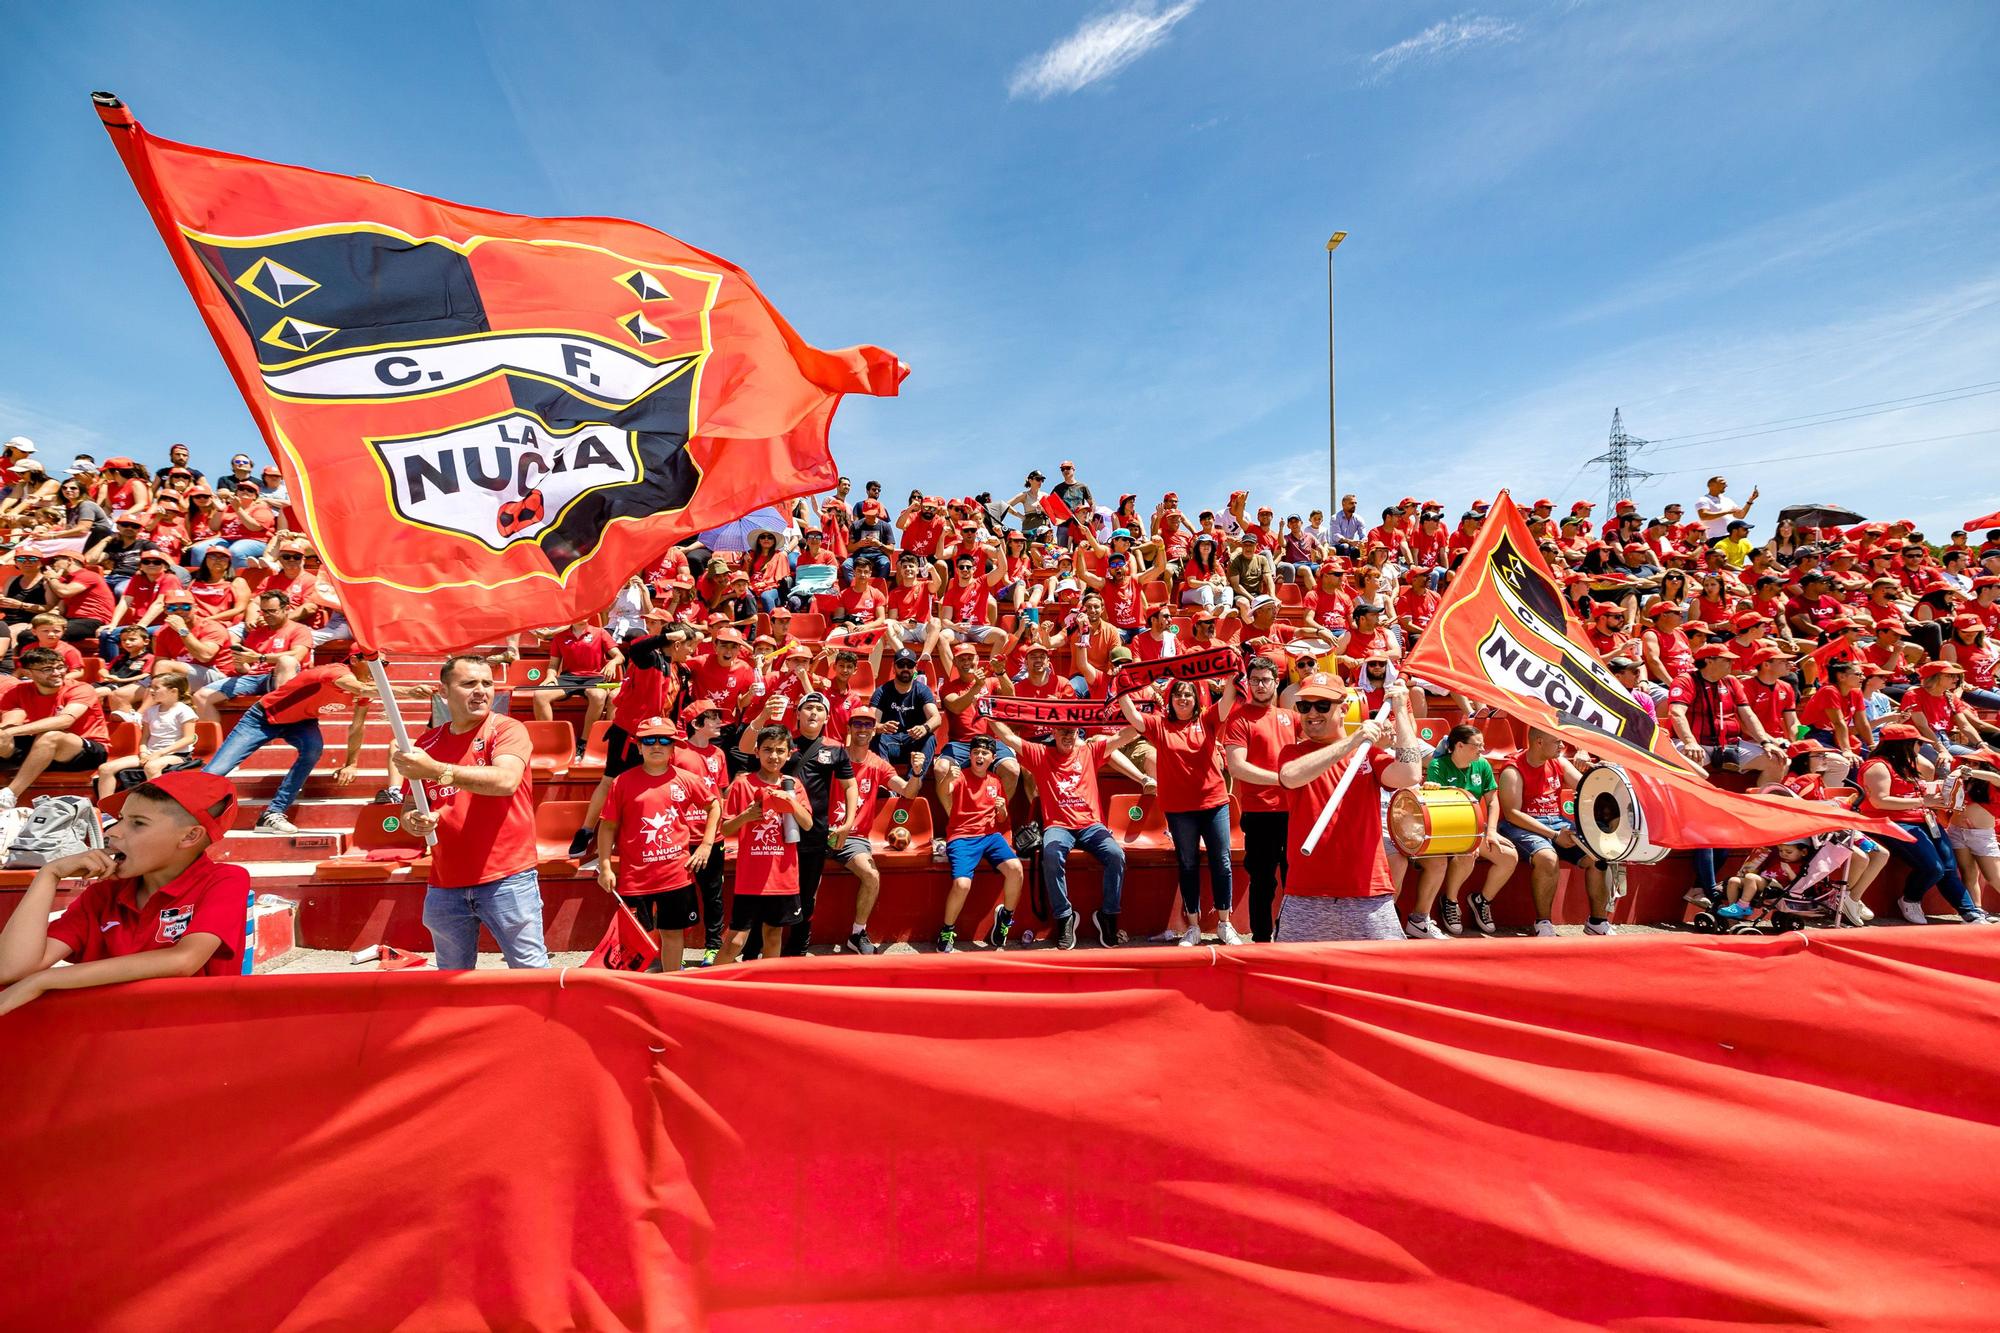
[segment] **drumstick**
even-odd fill
[[[1301,845],[1301,852],[1306,855],[1313,854],[1334,813],[1367,757],[1368,746],[1363,745],[1353,755],[1342,774],[1331,797],[1320,812],[1311,831]],[[1391,710],[1391,700],[1386,696],[1373,721],[1379,723],[1386,721]]]

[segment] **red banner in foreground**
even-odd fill
[[[1658,938],[1175,950],[758,963],[696,977],[426,972],[176,981],[49,996],[0,1022],[0,1283],[11,1326],[141,1333],[287,1328],[1259,1328],[1550,1330],[1643,1327],[1989,1328],[2000,1303],[2000,1075],[1989,1056],[2000,963],[1984,931],[1938,928],[1797,934],[1749,941]]]

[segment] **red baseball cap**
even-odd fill
[[[1597,619],[1609,616],[1622,616],[1623,610],[1618,604],[1607,602],[1599,602],[1592,609],[1592,618]]]
[[[1650,619],[1669,614],[1685,616],[1685,610],[1679,603],[1663,600],[1657,600],[1647,609],[1646,614]]]
[[[682,739],[682,734],[679,728],[672,720],[661,717],[654,717],[645,720],[639,724],[633,733],[635,739],[665,737],[676,740]]]
[[[1713,658],[1725,658],[1733,661],[1738,660],[1738,655],[1725,645],[1719,644],[1709,644],[1696,648],[1693,653],[1693,657],[1697,660],[1705,660]]]
[[[1920,734],[1915,727],[1901,723],[1890,723],[1881,727],[1877,733],[1878,741],[1916,740],[1920,738]]]
[[[1732,617],[1730,623],[1734,628],[1741,630],[1759,624],[1770,623],[1770,617],[1754,610],[1746,610]]]
[[[1637,512],[1637,506],[1635,502],[1628,499],[1617,501],[1614,512],[1620,514]]]
[[[712,637],[715,643],[728,643],[746,647],[747,642],[740,632],[732,628],[726,628],[716,632]]]
[[[1918,671],[1919,677],[1925,679],[1944,674],[1964,674],[1963,668],[1954,662],[1940,661],[1933,661],[1924,664]]]
[[[212,844],[221,844],[234,821],[238,802],[233,784],[228,778],[198,770],[182,770],[162,774],[141,785],[147,789],[164,794],[184,809],[207,834]],[[106,812],[118,814],[134,789],[116,794],[101,804]],[[210,814],[209,809],[218,805],[222,807],[219,814]]]
[[[1586,513],[1594,510],[1594,503],[1586,501],[1577,501],[1572,506],[1571,513],[1576,514]]]
[[[1548,508],[1552,508],[1554,502],[1548,498],[1540,498],[1535,501],[1531,507],[1535,509]]]

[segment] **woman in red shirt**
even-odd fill
[[[764,612],[769,612],[777,606],[789,584],[790,563],[779,547],[778,535],[768,530],[760,530],[755,535],[750,549],[745,556],[745,569],[750,579],[750,590]]]
[[[1844,659],[1833,662],[1827,682],[1798,707],[1797,716],[1811,738],[1840,752],[1850,764],[1859,763],[1859,753],[1868,747],[1872,740],[1860,683],[1861,671],[1857,663]]]
[[[226,625],[240,623],[245,619],[251,598],[251,589],[247,581],[233,573],[231,553],[225,545],[209,544],[200,551],[188,589],[191,599],[207,618]]]
[[[114,457],[106,461],[101,472],[97,490],[97,500],[115,518],[125,512],[145,509],[151,502],[151,492],[145,468],[128,458]]]
[[[1890,853],[1908,866],[1908,874],[1898,906],[1905,919],[1919,925],[1930,923],[1922,902],[1934,886],[1967,923],[1986,920],[1986,914],[1972,901],[1931,808],[1937,798],[1932,765],[1918,752],[1919,732],[1907,724],[1893,723],[1882,726],[1875,754],[1860,768],[1859,780],[1863,795],[1860,813],[1894,820],[1910,836],[1910,840],[1888,839]]]
[[[1960,665],[1966,681],[1959,698],[1968,705],[1981,710],[2000,710],[2000,692],[1996,692],[1996,665],[2000,663],[2000,653],[1989,643],[1984,622],[1976,616],[1960,615],[1951,620],[1952,636],[1944,642],[1940,659]]]
[[[1213,908],[1218,916],[1218,942],[1227,946],[1243,942],[1230,917],[1233,904],[1228,790],[1223,780],[1219,748],[1225,721],[1235,704],[1236,688],[1233,677],[1225,680],[1215,704],[1203,709],[1199,687],[1192,681],[1175,681],[1167,688],[1165,713],[1140,714],[1130,694],[1120,696],[1118,705],[1129,725],[1154,747],[1159,807],[1165,815],[1176,856],[1181,904],[1187,922],[1178,943],[1192,947],[1201,943],[1200,885],[1202,853],[1206,850]]]
[[[1694,602],[1693,618],[1707,624],[1717,624],[1727,621],[1731,616],[1732,601],[1726,589],[1722,574],[1716,571],[1704,571],[1700,577],[1699,589]]]

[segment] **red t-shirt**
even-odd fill
[[[1319,897],[1370,897],[1394,893],[1382,847],[1380,774],[1395,761],[1388,752],[1372,746],[1313,854],[1306,854],[1302,846],[1323,807],[1330,801],[1349,760],[1336,764],[1304,787],[1273,789],[1283,793],[1289,813],[1286,895]],[[1288,745],[1279,754],[1276,767],[1322,748],[1319,742],[1301,740]]]
[[[942,704],[946,696],[961,694],[968,688],[963,677],[954,676],[937,690],[941,708],[947,720],[950,737],[955,741],[969,740],[972,736],[990,734],[990,720],[979,714],[979,700],[997,692],[998,680],[989,674],[982,681],[972,701],[961,711],[955,712]]]
[[[1857,688],[1842,694],[1831,685],[1823,685],[1798,708],[1799,721],[1807,727],[1831,731],[1835,717],[1844,715],[1851,724],[1865,712],[1862,692]]]
[[[312,651],[312,631],[295,621],[289,621],[278,627],[262,626],[246,630],[241,641],[243,649],[252,653],[294,655],[303,663]],[[230,674],[244,674],[237,671],[232,653],[223,653],[211,664]],[[246,674],[265,675],[270,669],[266,664],[252,663]]]
[[[606,664],[616,648],[615,642],[604,628],[592,626],[580,634],[566,629],[549,641],[549,652],[557,660],[561,673],[585,676],[602,676]]]
[[[797,844],[785,841],[783,809],[771,794],[782,794],[782,788],[752,772],[739,775],[727,789],[723,813],[727,819],[756,808],[763,812],[742,826],[736,834],[736,870],[735,893],[740,896],[774,896],[800,892]]]
[[[880,756],[871,751],[865,751],[860,759],[852,761],[859,811],[851,826],[855,834],[865,837],[871,825],[879,795],[885,785],[892,785],[900,780],[894,768]],[[830,794],[829,825],[838,825],[845,822],[845,803],[844,788],[837,783]]]
[[[267,720],[275,724],[284,725],[314,718],[321,708],[351,698],[333,682],[351,675],[350,668],[343,663],[306,667],[284,684],[266,694],[260,702]]]
[[[1752,712],[1759,720],[1768,736],[1781,741],[1789,741],[1791,734],[1783,713],[1796,709],[1797,697],[1795,689],[1784,679],[1767,685],[1753,677],[1742,681],[1742,689]]]
[[[1048,679],[1038,684],[1026,676],[1015,683],[1014,690],[1016,697],[1032,699],[1073,699],[1077,697],[1075,687],[1069,677],[1052,670]]]
[[[614,778],[603,809],[603,819],[617,825],[618,892],[623,895],[646,895],[674,890],[692,882],[688,863],[691,847],[706,827],[706,811],[715,794],[705,779],[677,767],[656,776],[636,767]]]
[[[232,610],[235,605],[235,590],[233,577],[217,582],[207,582],[197,579],[188,586],[189,599],[197,607],[214,616]]]
[[[1145,622],[1145,604],[1140,584],[1128,577],[1107,580],[1100,591],[1106,608],[1106,618],[1121,629],[1136,629]]]
[[[1296,715],[1275,705],[1264,707],[1243,703],[1233,710],[1225,726],[1222,743],[1225,750],[1240,747],[1244,750],[1244,760],[1252,766],[1275,771],[1282,751],[1297,740]],[[1280,786],[1239,782],[1235,788],[1235,800],[1243,812],[1283,813],[1290,806],[1284,789]]]
[[[1097,771],[1110,751],[1111,736],[1080,741],[1066,757],[1053,746],[1028,741],[1016,754],[1022,767],[1035,778],[1044,826],[1080,829],[1101,822]]]
[[[703,748],[683,743],[674,747],[674,761],[679,768],[705,778],[712,789],[720,792],[728,786],[726,754],[722,748],[712,744]]]
[[[677,677],[671,677],[663,659],[663,665],[649,668],[628,666],[613,701],[611,722],[629,735],[639,723],[651,718],[668,716]]]
[[[688,704],[692,707],[703,701],[711,701],[719,705],[726,717],[735,717],[740,697],[749,691],[756,677],[756,670],[739,650],[739,656],[726,666],[711,652],[693,658],[688,662],[692,683]]]
[[[1224,727],[1212,707],[1188,722],[1171,721],[1160,714],[1142,715],[1144,736],[1155,748],[1160,809],[1167,813],[1208,810],[1227,803],[1228,795],[1218,758]]]
[[[70,618],[109,621],[115,609],[116,599],[102,575],[93,569],[77,565],[60,581],[83,584],[78,592],[62,599],[63,613]]]
[[[982,778],[975,778],[969,769],[963,771],[954,785],[952,806],[947,818],[947,840],[986,836],[1008,827],[1007,803],[1004,788],[997,774],[990,771]]]
[[[1562,817],[1562,790],[1563,774],[1561,764],[1554,760],[1532,765],[1517,755],[1497,763],[1496,769],[1511,768],[1519,774],[1522,784],[1522,793],[1518,809],[1524,814],[1543,821]]]
[[[839,608],[847,613],[851,621],[865,623],[879,618],[886,604],[886,598],[880,585],[871,583],[867,588],[851,587],[840,594],[838,601]]]
[[[1862,764],[1854,779],[1864,794],[1858,806],[1861,814],[1884,818],[1901,823],[1920,823],[1923,819],[1923,811],[1915,809],[1901,809],[1891,810],[1878,807],[1865,794],[1867,790],[1866,776],[1870,769],[1879,767],[1889,775],[1888,796],[1910,799],[1921,794],[1915,784],[1899,775],[1886,759],[1870,758]]]
[[[933,598],[930,586],[920,582],[915,584],[892,586],[885,595],[886,608],[890,616],[902,622],[924,621],[930,618]]]
[[[43,694],[32,681],[20,680],[0,695],[0,714],[17,708],[25,712],[24,722],[37,722],[53,716],[75,702],[87,705],[69,729],[76,737],[104,741],[109,739],[108,725],[99,696],[92,687],[74,679],[66,679],[53,693]],[[17,744],[23,754],[30,738]]]
[[[903,532],[900,544],[902,550],[927,555],[936,555],[944,528],[942,518],[925,519],[918,517],[912,519]]]
[[[249,873],[240,865],[221,863],[204,854],[138,906],[136,879],[99,880],[87,886],[48,929],[48,939],[69,945],[68,962],[75,964],[129,956],[173,946],[189,934],[210,934],[222,941],[197,975],[228,976],[241,974],[250,885]]]
[[[1670,680],[1692,672],[1695,664],[1692,647],[1683,631],[1677,629],[1670,631],[1647,630],[1642,637],[1656,645],[1661,665]]]
[[[981,580],[967,586],[955,580],[947,586],[940,599],[944,617],[952,623],[964,625],[987,625],[992,619],[993,598],[990,587]]]
[[[143,573],[133,577],[126,585],[124,595],[129,604],[129,613],[134,621],[144,616],[147,611],[164,596],[181,590],[181,582],[171,573],[161,575],[158,579],[149,579]]]
[[[457,788],[427,782],[423,785],[432,810],[439,820],[429,875],[430,886],[441,888],[468,888],[492,883],[538,866],[539,857],[536,840],[532,774],[525,772],[520,784],[507,796],[477,796]],[[432,729],[419,738],[416,746],[443,764],[458,766],[491,766],[502,755],[513,755],[527,770],[533,747],[525,727],[513,718],[491,713],[476,727],[457,735],[448,724]]]
[[[1955,717],[1966,708],[1962,702],[1948,693],[1935,695],[1922,688],[1913,688],[1906,692],[1900,702],[1902,707],[1910,713],[1925,719],[1939,736],[1949,736]]]
[[[190,663],[196,662],[185,646],[189,640],[220,649],[228,646],[229,636],[226,627],[212,620],[198,620],[190,617],[188,631],[185,637],[170,626],[162,627],[154,638],[154,653],[156,658],[177,660]],[[227,653],[217,653],[208,664],[227,672]]]
[[[1706,747],[1732,744],[1741,729],[1736,710],[1746,702],[1741,681],[1735,677],[1726,677],[1719,682],[1706,682],[1697,674],[1679,676],[1670,686],[1668,704],[1687,706],[1689,726],[1696,741]],[[1706,700],[1705,704],[1697,699],[1698,694]]]

